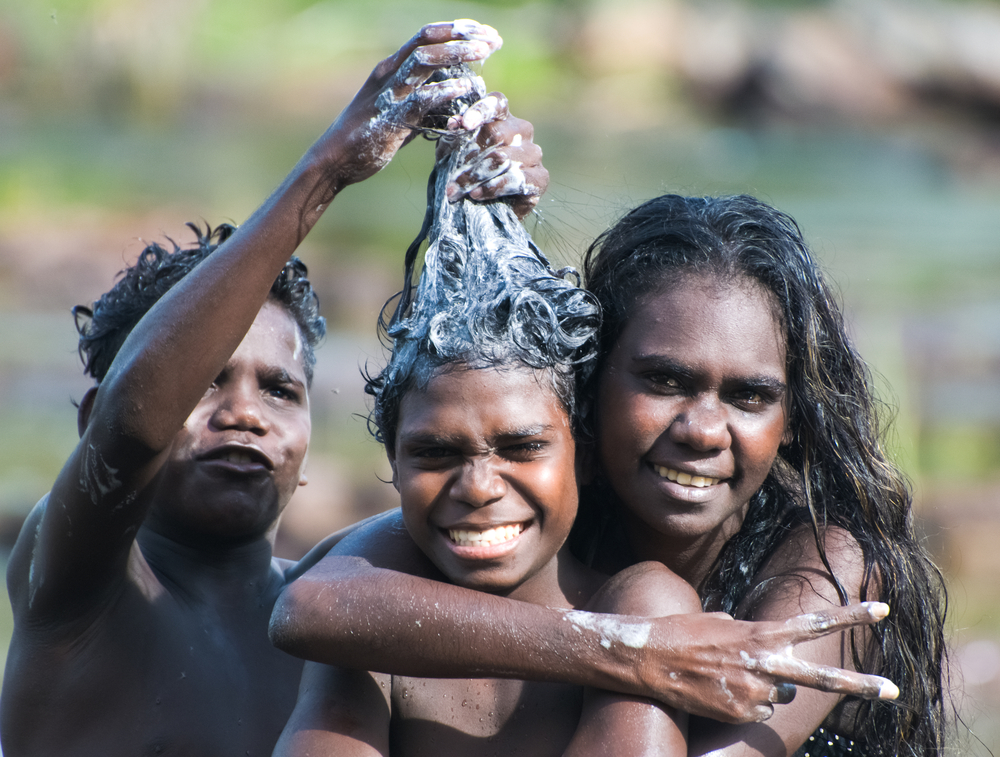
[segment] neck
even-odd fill
[[[586,567],[572,556],[567,545],[563,545],[558,554],[544,567],[516,588],[501,594],[508,598],[555,608],[574,609],[581,609],[607,578]]]
[[[194,600],[228,603],[249,598],[259,598],[272,590],[276,575],[272,569],[272,544],[268,536],[262,536],[247,542],[236,544],[202,544],[181,542],[143,525],[137,536],[137,543],[146,561],[165,583],[170,583],[179,591]]]
[[[653,560],[660,562],[691,585],[701,594],[719,555],[729,539],[739,528],[739,523],[726,522],[710,532],[688,536],[684,535],[667,535],[653,531],[648,525],[637,520],[622,507],[620,516],[624,525],[625,536],[631,549],[634,562]]]

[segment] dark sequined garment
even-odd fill
[[[845,757],[856,754],[855,743],[852,739],[839,735],[820,727],[806,741],[792,757]]]

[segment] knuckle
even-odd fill
[[[841,678],[834,669],[823,667],[817,671],[816,681],[822,689],[827,690],[834,688]]]

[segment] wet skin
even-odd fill
[[[702,585],[726,541],[741,528],[749,500],[764,482],[788,433],[785,336],[772,294],[747,278],[725,281],[690,274],[678,276],[638,302],[601,372],[598,399],[599,444],[602,467],[620,501],[620,512],[632,550],[639,560],[658,560],[696,588]],[[690,722],[689,755],[718,751],[727,757],[792,753],[821,722],[839,733],[852,733],[852,701],[802,688],[793,703],[778,708],[768,722],[734,727],[694,717]],[[808,528],[801,527],[791,532],[754,577],[754,587],[735,613],[740,619],[783,620],[798,614],[826,610],[841,604]],[[862,580],[862,558],[851,535],[832,527],[824,535],[827,558],[854,603]],[[852,667],[845,634],[834,634],[797,645],[794,657],[840,667]],[[640,712],[638,718],[657,716]]]
[[[577,510],[576,450],[568,416],[554,394],[547,374],[524,368],[470,370],[460,367],[443,371],[432,378],[425,389],[413,389],[403,398],[394,454],[390,456],[394,484],[400,493],[402,512],[408,532],[416,544],[453,583],[478,590],[522,596],[529,601],[535,580],[554,585],[555,557],[569,533]],[[454,532],[477,534],[504,527],[512,537],[494,545],[474,544],[475,539],[456,542]]]
[[[580,609],[605,579],[576,562],[564,545],[577,510],[577,461],[570,421],[545,372],[525,368],[469,369],[457,365],[436,374],[424,389],[411,389],[402,399],[396,442],[390,459],[406,530],[390,519],[354,532],[336,550],[359,556],[371,564],[553,608]],[[551,755],[563,753],[577,725],[583,693],[577,686],[510,680],[467,678],[433,679],[355,671],[308,662],[298,703],[274,754],[281,757],[304,754],[350,756],[389,754],[398,757],[451,754],[472,755]],[[513,533],[497,544],[469,544],[469,532],[478,534],[513,525]]]
[[[303,344],[297,325],[280,305],[271,300],[264,305],[249,332],[178,433],[160,475],[162,480],[146,526],[182,543],[202,540],[238,543],[266,535],[298,486],[306,483],[304,470],[311,430],[310,408],[303,359]]]
[[[301,479],[310,426],[301,350],[292,322],[265,304],[276,278],[306,235],[342,189],[377,173],[415,133],[413,128],[473,87],[468,79],[425,84],[435,70],[485,58],[502,43],[495,30],[469,21],[428,25],[375,69],[352,101],[257,210],[219,248],[161,297],[128,335],[106,375],[81,401],[80,440],[48,494],[31,513],[8,562],[8,588],[16,620],[0,702],[0,730],[5,754],[176,754],[218,757],[269,753],[295,701],[301,662],[273,649],[267,637],[267,620],[280,589],[311,563],[308,556],[296,568],[270,557],[276,518]],[[469,109],[489,154],[473,153],[460,190],[510,197],[519,213],[530,211],[548,180],[526,122],[509,119],[505,99],[499,95]],[[324,539],[326,549],[343,534]]]
[[[107,754],[267,754],[291,711],[302,663],[272,648],[263,632],[275,598],[285,583],[283,568],[271,559],[269,541],[264,537],[301,478],[311,428],[299,329],[281,305],[266,303],[235,352],[177,434],[159,475],[139,495],[152,497],[150,516],[139,530],[124,573],[77,618],[46,630],[44,644],[14,640],[4,697],[14,704],[5,711],[5,722],[31,723],[33,753],[64,753],[69,744]],[[17,552],[12,558],[12,570],[18,571],[27,555]],[[47,503],[33,512],[31,526],[38,521]]]
[[[784,337],[769,293],[745,278],[731,284],[686,274],[640,300],[603,366],[598,393],[599,446],[602,468],[620,500],[626,531],[638,558],[659,560],[697,587],[723,544],[740,528],[750,497],[760,488],[772,465],[788,428]]]

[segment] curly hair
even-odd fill
[[[598,297],[603,311],[599,360],[607,357],[640,299],[688,273],[732,280],[748,276],[774,294],[785,335],[792,441],[783,447],[764,484],[752,499],[740,530],[722,550],[702,595],[706,608],[734,613],[766,560],[795,526],[810,522],[823,561],[832,575],[820,535],[827,526],[838,526],[852,533],[865,556],[861,600],[880,600],[891,605],[892,615],[873,629],[874,643],[865,649],[852,648],[857,669],[878,673],[896,682],[901,692],[899,702],[861,701],[853,734],[864,755],[937,755],[944,744],[945,719],[943,681],[946,671],[943,624],[948,601],[943,579],[915,535],[912,518],[912,496],[904,476],[883,449],[886,409],[875,397],[869,371],[849,339],[840,308],[792,217],[750,196],[693,198],[666,194],[634,209],[591,244],[584,263],[587,286]],[[584,516],[593,535],[595,519],[608,522],[610,509],[606,499]],[[842,602],[847,596],[837,582]]]
[[[236,229],[233,225],[223,224],[213,228],[206,225],[204,232],[197,224],[187,223],[188,227],[196,234],[196,244],[182,248],[170,238],[173,249],[169,250],[157,243],[149,244],[140,254],[135,264],[118,273],[119,280],[90,307],[80,305],[72,308],[79,336],[78,350],[86,373],[99,383],[104,379],[115,357],[128,336],[148,310],[169,290],[228,239]],[[268,297],[283,306],[299,327],[306,345],[304,352],[304,366],[307,382],[311,385],[315,363],[315,349],[326,333],[325,319],[319,314],[318,298],[310,283],[306,265],[294,255],[280,272],[271,289]]]
[[[508,205],[501,201],[478,203],[462,200],[453,204],[446,199],[445,188],[458,171],[467,152],[475,147],[474,134],[459,135],[438,160],[428,183],[428,205],[423,228],[406,255],[404,286],[391,317],[388,302],[379,323],[384,342],[392,348],[388,364],[376,376],[366,375],[366,392],[375,398],[369,421],[374,436],[388,448],[394,447],[401,399],[413,387],[423,388],[435,373],[451,363],[476,368],[518,365],[548,372],[555,392],[571,419],[576,419],[577,382],[586,378],[595,357],[600,316],[595,297],[565,277],[576,275],[572,269],[553,270]],[[418,285],[413,288],[412,277],[418,248],[426,237],[428,244]]]

